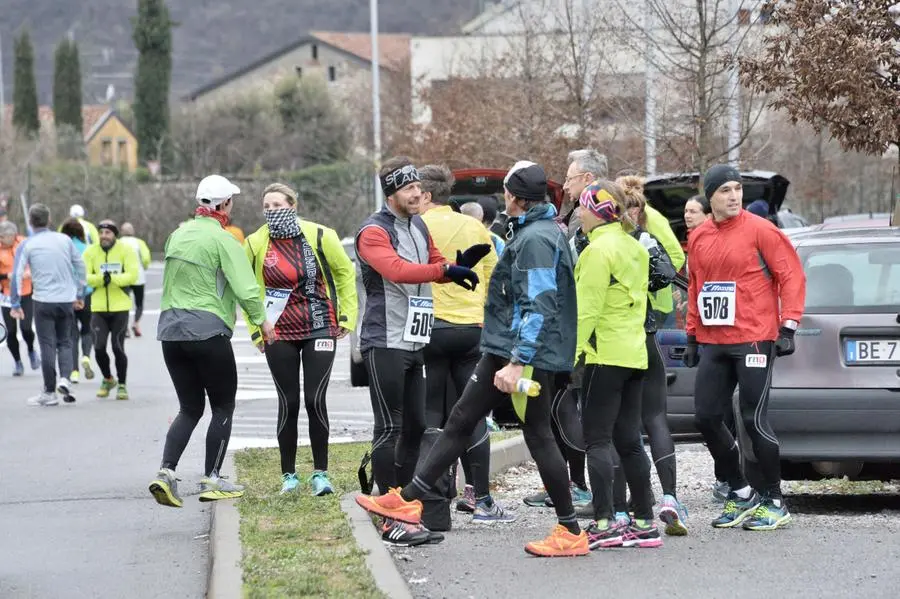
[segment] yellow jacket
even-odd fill
[[[473,269],[481,281],[474,293],[452,283],[432,284],[435,318],[456,324],[473,325],[482,325],[484,321],[484,306],[486,302],[489,281],[498,259],[490,233],[479,221],[469,216],[455,212],[448,206],[442,206],[428,210],[421,217],[426,224],[435,246],[448,261],[455,262],[457,249],[463,251],[475,244],[487,244],[491,246],[491,250]]]
[[[89,245],[82,256],[85,264],[87,285],[94,289],[91,298],[91,312],[128,312],[132,306],[132,301],[127,288],[136,283],[139,272],[138,256],[129,245],[118,240],[107,252],[99,245]],[[109,285],[104,285],[104,272],[110,272],[111,280]]]

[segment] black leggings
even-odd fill
[[[72,337],[73,341],[72,345],[73,363],[75,371],[79,368],[79,339],[80,343],[81,353],[85,356],[89,357],[93,346],[93,334],[91,324],[92,317],[91,306],[91,295],[85,295],[83,309],[75,311],[75,317]]]
[[[655,333],[648,333],[646,341],[648,356],[648,369],[645,374],[642,388],[641,417],[644,430],[648,436],[651,452],[664,495],[676,496],[676,463],[675,448],[667,420],[667,386],[665,366]],[[614,486],[615,511],[626,511],[626,481],[620,467],[620,459],[616,456],[616,478]]]
[[[298,421],[300,409],[300,370],[302,362],[303,374],[303,393],[309,426],[309,435],[315,469],[325,471],[328,467],[329,422],[327,413],[326,398],[329,380],[335,355],[335,338],[320,338],[300,341],[277,341],[265,347],[265,354],[279,397],[277,437],[281,456],[282,473],[295,473],[298,438]]]
[[[423,374],[424,360],[422,350],[414,352],[396,349],[373,348],[366,352],[364,358],[369,376],[369,387],[374,419],[372,450],[372,461],[373,475],[381,493],[387,493],[389,488],[405,485],[412,479],[425,427],[425,383]]]
[[[509,396],[499,391],[494,385],[494,375],[507,364],[507,360],[486,353],[480,360],[461,397],[452,410],[443,432],[430,451],[421,469],[417,471],[412,484],[405,487],[402,493],[407,500],[423,497],[465,450],[478,423],[492,410],[510,400]],[[541,385],[541,394],[537,397],[528,399],[525,421],[522,426],[527,447],[536,463],[545,487],[553,503],[560,523],[572,526],[576,521],[570,493],[565,463],[550,429],[550,409],[557,382],[553,373],[535,370],[532,378]]]
[[[716,465],[717,478],[720,474],[733,490],[747,486],[746,478],[742,472],[740,451],[734,436],[725,423],[725,414],[732,411],[732,396],[737,385],[740,415],[735,419],[739,429],[747,435],[750,447],[743,447],[744,452],[751,450],[758,465],[762,493],[775,498],[781,497],[780,480],[780,457],[779,444],[769,424],[768,413],[769,390],[774,359],[774,341],[762,341],[753,343],[703,346],[695,387],[695,424],[702,434]]]
[[[115,361],[117,379],[120,384],[126,384],[128,361],[124,348],[125,337],[127,333],[129,314],[126,310],[121,312],[93,312],[91,320],[91,324],[93,333],[95,357],[99,368],[105,379],[112,379],[110,360],[106,350],[107,339],[110,338]]]
[[[134,295],[135,314],[134,319],[135,323],[139,322],[143,314],[144,302],[144,297],[145,285],[132,285],[131,289]]]
[[[8,333],[6,341],[7,346],[15,362],[21,361],[21,358],[17,333],[19,324],[21,324],[22,336],[29,353],[34,351],[35,332],[32,325],[33,321],[33,304],[30,296],[21,296],[20,303],[25,316],[23,320],[19,321],[11,317],[11,308],[2,307],[2,315]]]
[[[570,480],[581,489],[587,489],[585,477],[585,465],[586,461],[584,440],[581,419],[581,410],[580,399],[581,389],[568,385],[557,390],[551,405],[551,427],[558,446],[568,465]]]
[[[220,335],[201,341],[162,341],[163,356],[177,393],[180,409],[168,431],[163,454],[162,467],[175,469],[195,428],[204,414],[205,394],[209,398],[212,414],[206,437],[205,474],[210,475],[218,472],[225,457],[231,432],[237,385],[237,370],[231,343],[227,337]]]
[[[444,428],[451,412],[474,371],[480,357],[479,346],[482,328],[475,326],[451,326],[433,329],[430,343],[423,349],[426,372],[426,423],[429,428]],[[473,486],[477,498],[489,496],[490,437],[484,417],[477,424],[470,439],[466,450],[460,457],[467,482]]]
[[[618,452],[628,485],[632,492],[636,518],[651,520],[653,516],[649,465],[641,445],[641,393],[644,370],[602,365],[588,365],[585,372],[583,412],[582,416],[587,453],[587,462],[593,496],[593,505],[596,519],[612,519],[613,512],[614,453]]]

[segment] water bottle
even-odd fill
[[[516,392],[526,395],[528,397],[537,397],[541,391],[541,386],[538,382],[525,378],[521,378],[517,381],[516,388]]]

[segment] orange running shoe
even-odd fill
[[[400,494],[401,488],[391,488],[387,494],[379,496],[357,495],[356,500],[357,504],[368,512],[390,519],[411,524],[420,524],[423,507],[421,500],[405,501]]]
[[[565,526],[558,523],[549,536],[541,541],[528,543],[525,547],[525,551],[532,555],[540,557],[557,557],[589,555],[588,537],[583,529],[578,536],[570,533]]]

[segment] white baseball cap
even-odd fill
[[[69,214],[70,218],[83,218],[85,214],[85,210],[80,204],[75,204],[70,207]]]
[[[196,194],[196,198],[199,203],[203,205],[217,206],[230,198],[234,195],[240,194],[240,189],[223,176],[219,175],[210,175],[201,180],[197,188]]]

